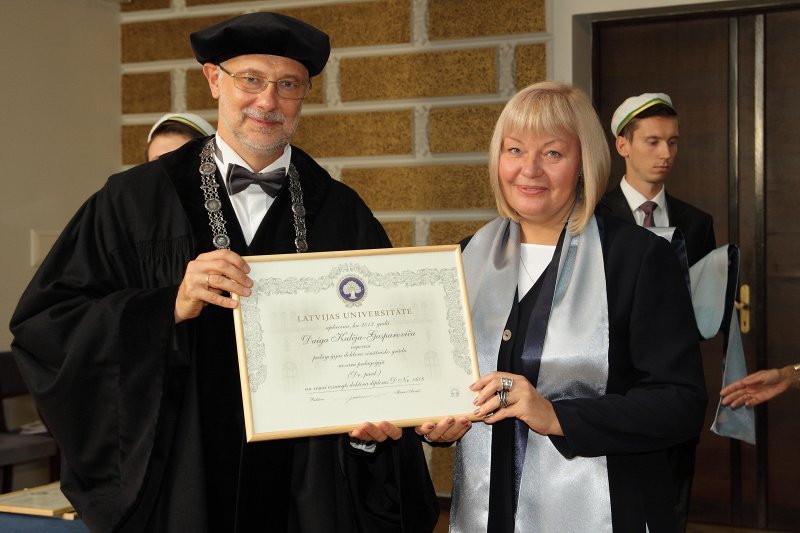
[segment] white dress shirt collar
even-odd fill
[[[235,150],[218,135],[215,137],[216,145],[215,158],[223,178],[227,177],[228,164],[237,164],[253,172],[257,172],[261,173],[282,167],[288,169],[291,158],[291,145],[287,143],[281,156],[265,168],[258,170],[252,169]]]
[[[655,197],[651,199],[646,198],[629,184],[624,176],[619,184],[622,191],[638,225],[643,225],[644,218],[644,214],[639,208],[644,202],[649,200],[656,203],[659,207],[653,212],[655,226],[660,227],[670,227],[665,192],[665,187],[662,185],[661,189]]]
[[[267,212],[273,203],[274,199],[263,191],[260,186],[254,184],[233,195],[229,195],[230,200],[246,242],[249,246]],[[224,182],[227,180],[228,168],[229,164],[236,164],[255,172],[233,148],[217,135],[216,140],[215,160]],[[287,144],[282,155],[277,160],[257,172],[263,172],[282,167],[286,167],[287,173],[291,158],[291,146]]]

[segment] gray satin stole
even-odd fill
[[[724,339],[723,352],[722,387],[746,377],[747,371],[737,313],[734,308],[734,303],[738,281],[739,249],[735,245],[729,244],[716,248],[690,268],[692,302],[699,331],[704,338],[709,339],[722,332]],[[735,409],[728,405],[722,405],[720,398],[711,430],[721,436],[733,438],[756,445],[755,424],[755,413],[753,409],[745,408]]]
[[[549,400],[585,397],[595,398],[604,394],[608,378],[608,314],[604,266],[599,230],[593,217],[582,234],[573,236],[567,231],[564,239],[536,389]],[[579,531],[612,532],[612,527],[606,457],[577,457],[567,460],[556,449],[548,437],[529,431],[520,486],[519,503],[515,520],[515,532]],[[473,236],[462,255],[481,375],[495,370],[503,330],[512,306],[518,278],[520,247],[519,224],[499,217],[486,225]],[[488,519],[491,441],[491,426],[478,423],[459,441],[455,459],[450,525],[451,532],[485,532]]]
[[[739,252],[737,245],[726,244],[710,252],[691,267],[687,266],[683,238],[678,228],[665,228],[646,228],[671,242],[685,271],[698,330],[704,339],[711,339],[721,332],[724,340],[723,350],[722,387],[746,377],[747,371],[737,313],[733,309],[738,284]],[[755,414],[752,409],[742,408],[735,409],[722,404],[720,397],[711,430],[720,436],[739,439],[755,446]]]

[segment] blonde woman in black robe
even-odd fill
[[[677,257],[667,241],[634,224],[593,214],[604,191],[609,170],[609,151],[597,116],[584,92],[567,84],[544,82],[523,89],[509,101],[498,120],[491,144],[489,173],[500,215],[463,243],[463,258],[481,376],[471,389],[476,393],[475,412],[486,423],[476,423],[458,440],[450,521],[451,532],[675,532],[674,493],[666,450],[699,435],[707,400],[690,297]],[[433,442],[449,442],[457,423],[426,424],[417,429]]]

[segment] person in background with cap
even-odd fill
[[[173,151],[192,139],[206,137],[215,133],[213,126],[200,116],[189,113],[166,113],[152,127],[148,135],[145,156],[145,161],[152,161],[165,153]]]
[[[668,194],[665,187],[678,152],[679,129],[677,113],[669,96],[662,93],[646,93],[626,99],[613,114],[611,126],[617,152],[625,159],[626,171],[619,185],[604,196],[598,207],[598,212],[612,214],[643,226],[676,227],[680,229],[686,243],[689,267],[716,248],[712,216],[699,209]]]
[[[616,216],[646,227],[677,227],[684,236],[688,266],[693,265],[716,248],[712,216],[699,209],[668,194],[665,185],[674,164],[678,149],[679,129],[677,113],[669,96],[663,93],[645,93],[625,100],[613,114],[611,126],[617,152],[625,159],[626,171],[618,186],[605,194],[597,208],[598,213]],[[695,454],[698,438],[673,447],[669,454],[677,495],[676,513],[678,518],[678,532],[685,531],[688,517],[691,488],[694,475]]]
[[[390,247],[386,232],[356,193],[327,174],[312,158],[290,143],[312,78],[322,71],[330,52],[328,35],[301,21],[275,13],[252,13],[231,19],[191,34],[191,43],[219,107],[217,135],[194,140],[159,158],[111,177],[102,189],[90,198],[68,225],[21,298],[11,322],[14,354],[43,416],[63,451],[62,489],[92,531],[225,533],[238,532],[431,532],[439,515],[420,440],[413,429],[402,430],[386,422],[364,424],[349,434],[246,443],[232,310],[239,303],[231,295],[249,296],[253,284],[242,256]]]

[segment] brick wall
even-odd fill
[[[486,153],[494,124],[505,101],[521,87],[547,78],[550,35],[547,31],[546,0],[416,0],[324,1],[135,0],[121,6],[122,115],[122,161],[125,166],[141,163],[148,129],[161,114],[170,111],[192,111],[216,123],[216,106],[187,40],[190,32],[244,12],[270,9],[297,17],[329,33],[333,52],[324,72],[314,81],[293,143],[310,153],[334,176],[358,191],[385,226],[395,246],[454,243],[473,232],[496,214],[488,179]],[[452,450],[435,449],[432,468],[438,491],[449,492]]]

